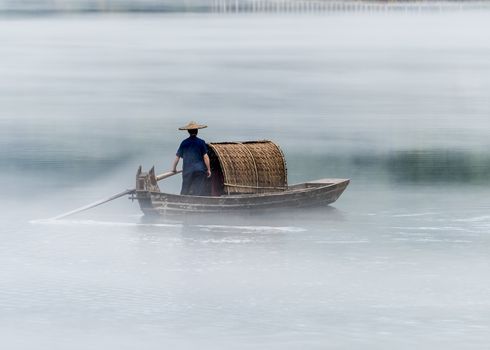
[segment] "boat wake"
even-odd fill
[[[269,231],[292,232],[304,232],[308,230],[301,227],[292,227],[288,226],[286,227],[264,226],[239,226],[217,225],[196,225],[204,230],[209,231],[225,230],[232,229],[236,229],[245,231],[249,232],[251,231],[258,232]]]
[[[150,224],[144,223],[122,222],[107,221],[89,220],[68,220],[46,219],[39,220],[32,220],[28,222],[34,225],[38,224],[49,225],[62,225],[66,226],[79,225],[107,226],[115,227],[118,226],[124,227],[139,226],[169,227],[182,227],[182,224],[158,223]]]
[[[479,223],[483,223],[490,222],[490,216],[486,215],[481,215],[483,216],[478,216],[466,218],[455,219],[452,221],[459,222],[466,222],[473,223],[471,222]]]
[[[65,220],[44,219],[40,220],[32,220],[28,222],[33,225],[54,225],[75,226],[84,225],[99,226],[122,227],[155,227],[178,228],[189,227],[196,228],[201,231],[212,232],[240,231],[243,232],[266,232],[271,233],[278,232],[287,233],[304,232],[308,230],[302,227],[288,226],[254,226],[246,225],[248,226],[234,225],[191,225],[180,223],[149,223],[127,222],[104,221],[92,220]]]

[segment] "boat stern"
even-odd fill
[[[136,190],[132,198],[137,200],[139,204],[142,211],[146,214],[152,211],[153,207],[152,198],[151,192],[161,192],[157,182],[154,167],[153,167],[147,172],[142,171],[142,167],[140,166],[137,171],[136,176]]]

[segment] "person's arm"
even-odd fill
[[[209,178],[211,177],[210,160],[208,155],[206,154],[205,153],[203,157],[207,170],[207,177]]]
[[[172,170],[174,173],[177,172],[177,166],[179,162],[180,158],[181,157],[177,156],[176,157],[173,162]]]

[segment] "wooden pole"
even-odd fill
[[[77,213],[82,212],[87,210],[98,206],[113,200],[121,197],[125,195],[130,194],[135,192],[135,189],[129,189],[122,192],[113,195],[107,198],[99,200],[93,203],[68,212],[57,216],[50,219],[53,220],[57,220],[73,215]]]
[[[51,220],[58,220],[90,209],[101,205],[126,195],[134,193],[137,190],[133,188],[134,189],[128,189],[122,192],[113,195],[107,198],[102,199],[87,205],[79,208],[57,216],[50,219]],[[182,172],[182,170],[176,172],[170,171],[156,176],[156,180],[159,181],[167,178]]]
[[[180,170],[176,172],[167,172],[156,176],[156,180],[159,181],[167,178],[177,174],[182,173],[182,170]]]

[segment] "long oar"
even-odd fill
[[[180,173],[183,171],[181,170],[174,172],[172,171],[161,174],[156,176],[156,180],[159,181],[167,178]]]
[[[107,198],[102,199],[95,202],[79,208],[57,216],[50,219],[52,220],[58,220],[75,214],[81,212],[85,211],[103,204],[121,197],[126,195],[134,193],[137,189],[128,189],[124,191],[113,195]],[[167,178],[182,172],[181,170],[176,172],[167,172],[162,174],[155,177],[157,181],[159,181]]]
[[[121,197],[125,195],[130,194],[135,192],[135,189],[129,189],[117,194],[116,194],[104,199],[102,199],[93,203],[68,212],[57,216],[50,219],[52,220],[56,220],[81,212],[85,211],[103,204]]]

